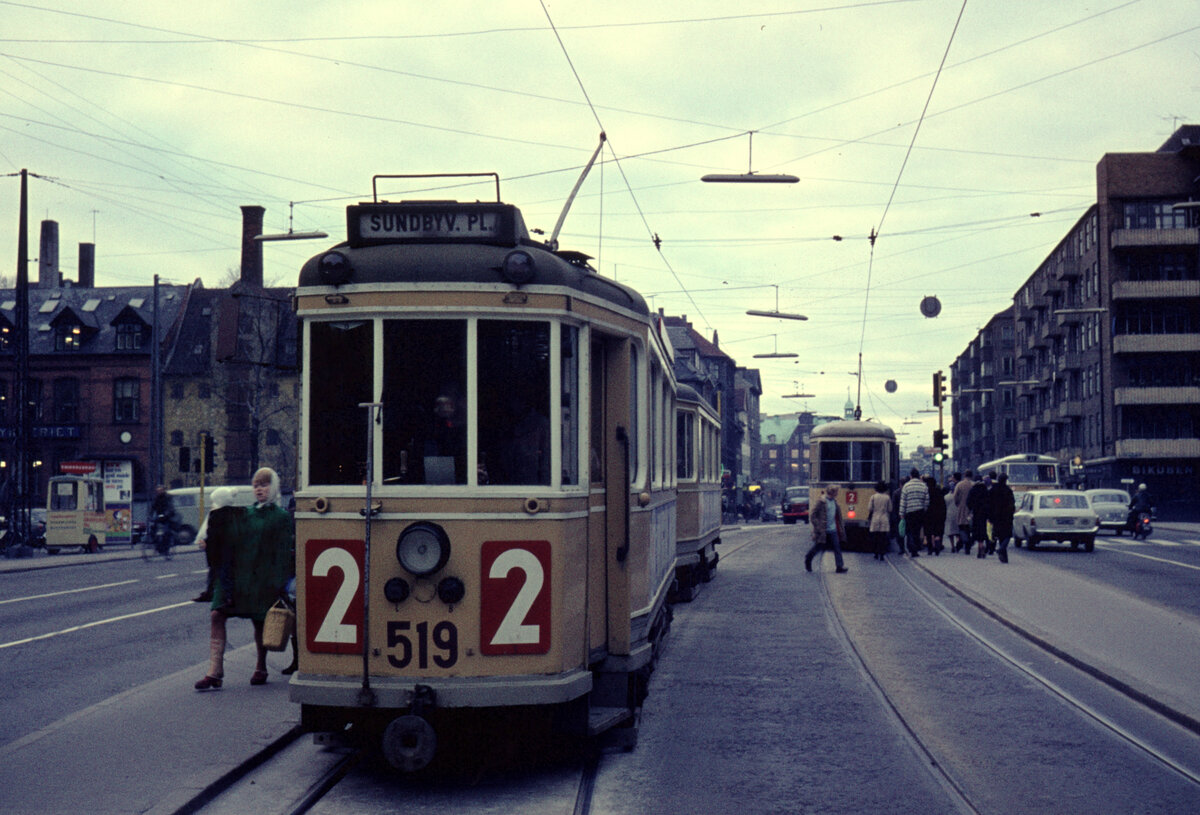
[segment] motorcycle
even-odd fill
[[[1136,540],[1143,540],[1149,537],[1153,530],[1152,525],[1153,515],[1151,511],[1142,511],[1131,514],[1129,528],[1133,538]]]
[[[170,558],[171,554],[171,548],[176,544],[175,535],[175,523],[169,515],[159,514],[154,517],[149,532],[149,546],[155,553]]]

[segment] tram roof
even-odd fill
[[[859,438],[873,438],[895,440],[895,432],[888,426],[873,422],[858,420],[837,420],[816,426],[810,433],[810,439],[817,438],[847,436]]]
[[[393,283],[507,284],[501,273],[506,256],[518,248],[531,257],[534,272],[532,278],[519,286],[568,288],[642,315],[650,313],[644,298],[635,290],[600,275],[588,265],[586,254],[569,251],[552,251],[544,244],[530,239],[519,210],[513,205],[491,204],[486,206],[501,212],[508,227],[493,238],[472,237],[460,240],[442,235],[382,239],[378,238],[364,239],[353,223],[356,211],[371,207],[372,212],[390,205],[361,205],[349,207],[350,238],[311,258],[303,265],[299,279],[299,287],[322,287],[330,285],[320,272],[321,258],[330,252],[338,252],[349,262],[350,271],[345,285],[373,285]],[[420,212],[428,204],[390,204],[398,212]],[[437,212],[455,212],[454,203],[438,202]],[[462,213],[478,208],[479,204],[463,204]]]

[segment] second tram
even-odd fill
[[[494,202],[371,201],[347,207],[348,240],[306,262],[295,294],[303,345],[300,475],[296,499],[297,630],[300,665],[289,686],[305,729],[377,743],[392,766],[411,772],[429,764],[439,743],[476,744],[489,727],[541,722],[547,729],[590,735],[633,722],[671,616],[667,598],[680,572],[703,580],[716,564],[711,483],[719,472],[715,414],[678,393],[666,328],[636,291],[598,275],[580,253],[559,251],[531,239],[518,209],[498,199]],[[680,564],[677,493],[694,493],[700,524],[682,523],[688,557]],[[677,435],[677,408],[695,434]]]
[[[838,420],[816,426],[810,434],[810,507],[823,497],[826,486],[835,485],[839,487],[838,502],[846,529],[846,549],[869,551],[866,513],[868,504],[878,482],[886,482],[892,490],[899,481],[899,450],[894,431],[889,427],[875,422],[855,420]]]
[[[676,587],[671,599],[686,601],[694,599],[700,584],[711,580],[718,561],[716,546],[720,541],[721,509],[721,493],[719,457],[720,447],[720,423],[716,410],[688,385],[679,385],[676,419],[676,475],[678,486],[677,539],[676,546]]]

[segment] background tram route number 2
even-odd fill
[[[483,655],[545,654],[550,650],[552,626],[551,589],[551,549],[549,541],[486,541],[480,547],[478,650]],[[362,540],[308,540],[305,550],[306,647],[311,653],[360,654],[362,650],[362,582],[364,547]],[[464,621],[415,622],[402,619],[387,622],[388,662],[398,669],[411,666],[415,658],[419,670],[434,665],[446,669],[456,664],[464,636],[470,638],[471,625],[461,631]]]

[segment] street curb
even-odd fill
[[[299,739],[306,732],[297,724],[259,751],[225,773],[202,789],[188,801],[181,806],[170,811],[169,815],[193,815],[235,784]]]
[[[1070,665],[1114,689],[1196,735],[1200,735],[1200,720],[1175,709],[1139,690],[1092,664],[1088,663],[1052,644],[1040,636],[1016,624],[988,605],[930,570],[920,563],[915,563],[923,572],[982,612],[1021,637]]]

